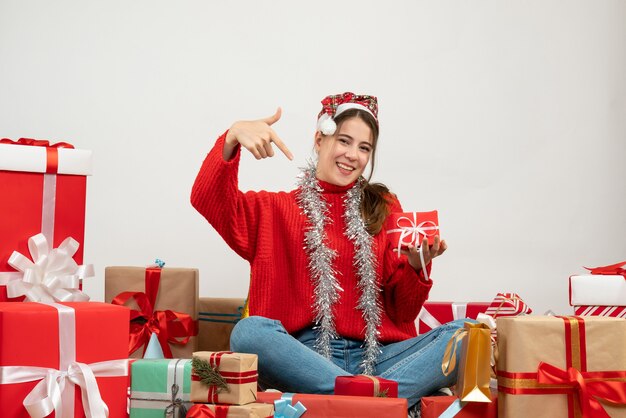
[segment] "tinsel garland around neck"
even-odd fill
[[[321,195],[323,190],[316,177],[316,168],[310,160],[307,167],[303,168],[298,181],[299,192],[298,203],[302,211],[308,219],[304,242],[309,262],[309,268],[314,289],[315,300],[313,304],[317,333],[315,349],[326,358],[331,358],[331,340],[338,337],[332,312],[332,305],[338,301],[341,288],[337,279],[337,273],[333,267],[333,262],[337,255],[336,251],[328,247],[325,226],[333,220],[328,216],[329,210],[326,202]],[[364,374],[372,375],[375,370],[375,365],[380,349],[378,341],[381,311],[378,295],[380,291],[376,278],[376,261],[372,252],[373,237],[368,233],[360,212],[363,179],[359,179],[352,188],[347,191],[344,203],[346,227],[345,234],[355,245],[354,264],[358,281],[358,287],[361,292],[357,307],[361,311],[366,324],[363,359],[361,365]]]

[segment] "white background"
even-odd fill
[[[531,1],[318,1],[314,2],[272,1],[44,1],[0,0],[0,137],[27,137],[69,142],[94,152],[95,172],[88,182],[85,260],[96,265],[97,276],[84,285],[95,300],[102,300],[105,265],[146,265],[158,256],[170,266],[200,268],[203,296],[245,297],[250,271],[188,202],[191,186],[203,158],[216,139],[234,120],[270,116],[279,104],[285,110],[276,130],[296,156],[294,163],[281,156],[257,163],[249,154],[242,159],[241,189],[291,190],[297,170],[311,154],[315,120],[324,95],[346,91],[378,95],[380,104],[381,136],[375,180],[388,184],[409,211],[439,209],[442,232],[450,250],[435,262],[431,300],[488,301],[499,291],[516,291],[540,314],[548,309],[568,314],[568,275],[585,271],[581,267],[609,264],[626,259],[626,1],[535,0]]]

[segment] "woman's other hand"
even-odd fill
[[[273,115],[262,119],[249,121],[239,121],[234,123],[229,130],[226,137],[223,152],[223,156],[224,160],[229,160],[232,156],[234,149],[238,143],[253,154],[257,160],[274,156],[274,152],[272,142],[279,148],[288,159],[293,160],[293,155],[271,126],[280,119],[282,111],[280,106]]]

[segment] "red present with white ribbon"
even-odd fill
[[[24,139],[16,141],[0,139],[0,198],[3,202],[0,206],[0,301],[7,301],[6,284],[10,281],[23,278],[22,272],[15,270],[9,263],[9,259],[14,251],[23,254],[29,254],[28,239],[40,233],[45,236],[51,248],[59,248],[66,238],[71,237],[80,245],[72,257],[79,266],[83,261],[86,187],[86,176],[91,175],[92,167],[92,156],[91,151],[73,149],[72,145],[65,143],[51,144],[47,141]]]
[[[418,334],[423,334],[439,326],[454,320],[467,318],[476,319],[480,313],[484,313],[491,303],[487,302],[471,302],[467,303],[449,302],[435,302],[427,301],[424,304],[416,320],[417,324]]]
[[[592,268],[585,267],[589,272],[589,274],[581,275],[574,275],[569,277],[569,293],[570,305],[575,306],[626,306],[626,269],[622,266],[626,265],[626,261],[611,265]]]
[[[438,213],[436,210],[428,212],[417,212],[391,213],[388,218],[386,228],[388,237],[398,249],[405,248],[410,245],[417,247],[420,246],[424,238],[427,238],[429,245],[433,245],[435,236],[439,236],[439,230]]]
[[[602,316],[607,317],[626,318],[626,306],[574,306],[574,314],[577,316]]]
[[[127,409],[127,389],[129,385],[127,356],[129,313],[128,308],[95,302],[49,303],[14,303],[0,302],[0,409],[2,417],[20,418],[53,416],[57,418],[106,417],[125,417]]]
[[[493,318],[515,316],[524,315],[532,313],[532,309],[528,307],[526,303],[515,293],[498,293],[487,309],[484,313],[493,317]]]

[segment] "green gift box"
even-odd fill
[[[131,368],[130,418],[162,418],[166,416],[177,418],[185,418],[186,412],[193,404],[189,401],[191,382],[191,359],[141,359],[133,362]]]

